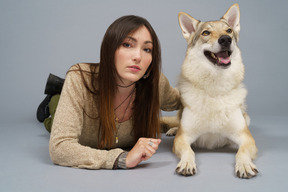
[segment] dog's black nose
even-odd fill
[[[218,42],[221,46],[225,47],[229,47],[232,41],[232,38],[231,37],[227,35],[225,35],[221,36],[218,40]]]

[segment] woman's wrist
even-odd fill
[[[126,151],[124,152],[123,152],[119,155],[114,164],[114,167],[112,168],[117,169],[127,169],[126,162],[126,158],[128,154],[128,152]]]

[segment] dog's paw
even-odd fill
[[[177,174],[184,176],[192,176],[196,174],[197,172],[197,170],[195,162],[191,161],[180,161],[177,166],[175,171],[176,171]]]
[[[175,128],[171,128],[166,132],[166,136],[175,136],[177,132],[178,128],[179,127],[173,127]]]
[[[239,178],[243,178],[248,179],[254,177],[258,174],[258,171],[255,165],[251,162],[242,163],[238,162],[237,164],[236,162],[235,169],[235,173]]]

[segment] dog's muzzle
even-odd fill
[[[218,43],[220,44],[222,50],[220,52],[216,53],[214,53],[210,51],[204,51],[204,55],[206,56],[208,60],[214,64],[223,68],[228,68],[231,64],[231,60],[230,55],[231,57],[232,51],[230,50],[230,46],[232,42],[232,38],[230,36],[224,35],[218,39]]]

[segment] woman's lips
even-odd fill
[[[132,66],[127,67],[132,71],[135,72],[137,72],[141,70],[139,66],[134,65]]]

